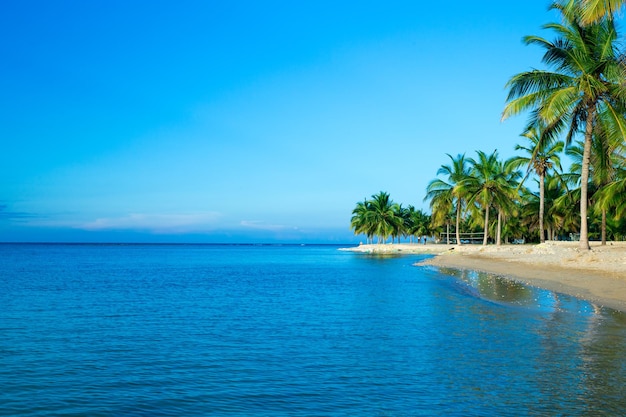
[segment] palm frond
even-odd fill
[[[585,24],[590,24],[599,22],[601,19],[606,18],[613,19],[614,15],[620,11],[620,10],[626,2],[623,0],[581,0],[583,8],[581,18],[581,22]]]

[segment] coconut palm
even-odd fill
[[[410,212],[411,223],[410,221],[411,227],[410,232],[412,236],[416,236],[421,240],[421,236],[427,236],[431,231],[431,216],[421,210],[414,210]]]
[[[404,231],[404,235],[409,237],[410,243],[414,243],[414,237],[418,237],[418,239],[430,232],[430,215],[421,210],[416,210],[414,206],[410,205],[408,207],[402,209],[402,218],[404,223],[403,227]]]
[[[622,176],[624,171],[624,164],[623,145],[622,140],[615,141],[603,140],[595,140],[592,145],[590,160],[590,174],[591,182],[589,186],[594,189],[594,193],[589,193],[593,196],[590,199],[594,213],[601,215],[601,240],[603,245],[606,245],[607,229],[607,212],[610,208],[614,207],[615,199],[608,199],[604,197],[603,190],[614,182],[619,180]],[[581,152],[582,144],[577,145],[568,150],[568,154],[573,158],[572,171],[576,170],[581,164],[582,157]],[[606,137],[606,132],[602,131],[603,124],[599,124],[594,131],[594,135]]]
[[[610,184],[618,179],[622,171],[623,156],[620,152],[623,144],[622,139],[610,141],[602,137],[607,137],[606,132],[602,130],[603,124],[599,124],[596,130],[596,134],[602,139],[593,142],[590,160],[592,172],[591,178],[594,185],[598,190],[594,199],[594,209],[601,214],[601,239],[602,245],[606,245],[607,235],[607,212],[612,205],[612,201],[606,201],[601,198],[601,191]]]
[[[351,226],[355,234],[365,233],[369,244],[373,241],[373,237],[377,235],[379,243],[383,242],[390,236],[394,237],[404,233],[403,224],[403,219],[400,214],[402,210],[401,206],[393,202],[390,198],[389,194],[381,191],[379,194],[372,195],[370,200],[366,199],[362,202],[358,202],[352,213]]]
[[[394,222],[392,234],[392,242],[395,236],[399,244],[401,237],[406,237],[409,232],[411,220],[409,208],[405,208],[400,204],[395,204],[393,208],[395,217],[398,219]]]
[[[369,224],[374,235],[378,236],[378,243],[383,242],[394,233],[394,231],[399,229],[399,225],[402,221],[401,217],[397,216],[398,209],[397,205],[391,199],[389,194],[381,191],[379,194],[372,195],[372,200],[369,201],[367,214],[366,217]]]
[[[575,208],[580,206],[581,195],[580,180],[580,168],[573,173],[570,167],[570,171],[561,173],[558,180],[552,179],[552,186],[555,186],[554,181],[560,189],[553,201],[552,207],[548,210],[549,216],[555,218],[561,230],[570,234],[570,236],[577,235],[580,230],[580,211]],[[567,148],[566,153],[571,157],[576,150],[576,146],[571,146]],[[581,156],[583,152],[582,148],[578,148]]]
[[[584,151],[581,172],[580,223],[580,247],[589,250],[587,216],[587,186],[589,175],[589,160],[592,146],[594,125],[601,120],[612,127],[606,131],[623,138],[626,133],[626,121],[624,117],[626,106],[626,86],[623,82],[620,57],[615,45],[619,36],[612,21],[606,18],[584,27],[580,20],[580,9],[576,8],[577,14],[566,11],[563,5],[554,3],[552,7],[562,12],[564,23],[552,23],[544,26],[557,32],[557,39],[552,42],[537,36],[528,36],[524,38],[526,44],[535,44],[545,49],[543,60],[548,66],[553,67],[555,71],[539,70],[528,71],[513,76],[507,84],[509,92],[503,115],[503,120],[527,110],[532,110],[530,125],[544,125],[547,130],[557,132],[567,129],[566,144],[570,143],[576,134],[584,131]]]
[[[371,226],[368,222],[369,201],[365,198],[363,202],[358,202],[355,208],[352,212],[351,223],[351,227],[354,231],[355,235],[362,234],[366,234],[366,243],[370,243],[373,238],[373,234],[371,232]]]
[[[549,171],[555,166],[561,170],[559,154],[563,151],[564,145],[562,141],[550,142],[542,133],[542,129],[536,127],[532,127],[520,136],[527,138],[529,142],[529,146],[516,145],[514,149],[525,151],[524,155],[517,156],[511,163],[516,167],[526,165],[527,167],[526,177],[522,180],[522,184],[532,171],[538,176],[539,188],[539,209],[538,226],[540,243],[545,242],[545,230],[544,226],[545,210],[545,178]]]
[[[468,159],[471,165],[471,174],[463,181],[462,186],[463,191],[468,197],[468,203],[478,205],[484,214],[484,228],[483,245],[486,245],[489,237],[489,220],[490,210],[493,206],[498,212],[497,242],[500,243],[500,234],[502,217],[504,213],[510,206],[511,202],[515,200],[515,192],[517,188],[516,180],[519,176],[513,168],[513,164],[509,163],[504,163],[498,159],[498,150],[489,155],[482,151],[477,151],[478,160]]]
[[[445,175],[448,180],[435,179],[428,184],[426,198],[431,200],[431,208],[433,208],[433,214],[435,214],[435,207],[439,213],[448,213],[450,208],[454,205],[456,212],[456,239],[457,245],[461,245],[460,232],[460,223],[464,202],[464,191],[462,184],[469,175],[469,165],[464,154],[460,154],[455,158],[447,154],[451,161],[451,165],[442,165],[437,172],[437,175]]]
[[[468,159],[472,167],[471,174],[462,184],[463,189],[468,195],[468,203],[477,206],[484,214],[483,229],[483,245],[487,244],[489,233],[489,219],[491,204],[491,196],[497,171],[497,151],[488,156],[482,151],[477,151],[478,156],[478,160]]]
[[[501,245],[502,228],[503,228],[502,222],[505,220],[505,216],[513,215],[517,215],[518,209],[519,191],[521,174],[514,163],[514,159],[509,160],[498,163],[498,180],[499,186],[497,190],[494,194],[494,202],[498,212],[498,218],[496,236],[496,244]]]
[[[620,220],[626,217],[626,198],[624,197],[626,194],[626,162],[624,156],[621,156],[621,162],[616,170],[614,181],[604,187],[599,191],[597,199],[602,207],[610,207],[614,212],[614,216],[615,220]]]
[[[544,226],[547,230],[549,239],[555,240],[560,232],[564,231],[564,228],[574,224],[578,227],[578,219],[577,212],[573,207],[577,206],[574,204],[567,206],[559,206],[556,201],[569,192],[568,185],[562,177],[562,173],[556,174],[547,173],[545,180],[546,185],[545,187],[544,204],[546,208],[546,215],[544,219]]]
[[[601,215],[600,225],[602,245],[606,245],[607,208],[611,205],[609,201],[599,198],[601,190],[615,180],[617,167],[615,164],[615,157],[611,155],[612,151],[607,146],[607,141],[593,141],[590,158],[590,180],[588,186],[588,202],[591,208],[591,213]],[[582,143],[578,142],[575,146],[571,146],[567,149],[566,153],[572,160],[569,176],[570,182],[580,186],[580,169],[584,152]],[[591,219],[592,222],[597,222],[597,219]],[[575,189],[576,196],[580,195]]]
[[[581,21],[585,24],[590,24],[595,23],[604,18],[612,19],[622,8],[626,4],[626,0],[569,0],[563,4],[569,8],[575,9],[576,4],[579,3],[582,10],[581,17],[582,15]]]
[[[366,234],[368,243],[373,243],[373,237],[377,235],[379,243],[383,242],[390,236],[394,237],[404,233],[403,218],[401,214],[403,210],[400,205],[393,203],[388,193],[382,191],[378,194],[372,195],[371,199],[366,199],[362,202],[358,202],[355,208],[352,212],[351,226],[355,234]]]
[[[432,210],[431,220],[431,226],[441,232],[440,227],[444,225],[446,226],[446,243],[450,244],[450,225],[452,220],[455,216],[454,204],[454,200],[451,192],[442,192],[431,198],[430,206]]]

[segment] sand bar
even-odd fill
[[[533,245],[490,245],[486,246],[476,245],[405,244],[361,245],[350,250],[358,252],[387,254],[400,253],[421,253],[438,255],[421,263],[423,265],[480,271],[497,274],[534,286],[588,300],[595,304],[626,312],[626,242],[610,242],[604,247],[598,242],[591,242],[591,251],[578,250],[578,242],[556,242],[550,241],[543,244]]]

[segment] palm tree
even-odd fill
[[[597,189],[597,193],[600,192],[610,184],[618,179],[621,169],[621,164],[623,157],[620,152],[623,139],[613,141],[600,138],[600,140],[595,140],[591,151],[590,162],[592,173],[591,177],[594,185]],[[601,244],[606,246],[607,234],[607,212],[612,202],[602,200],[599,194],[594,197],[594,208],[601,213]],[[609,136],[602,129],[604,125],[599,124],[594,134],[604,137]]]
[[[397,216],[398,207],[391,199],[389,194],[381,191],[379,194],[372,195],[372,200],[369,201],[367,215],[366,213],[367,224],[368,222],[374,235],[378,236],[378,243],[383,242],[397,230],[399,229],[399,225],[402,221],[401,217]]]
[[[617,179],[602,189],[599,193],[598,199],[602,204],[604,206],[609,206],[613,208],[615,213],[615,220],[620,220],[626,217],[626,198],[623,197],[626,195],[626,172],[623,168],[619,170],[618,179]]]
[[[368,243],[373,243],[373,236],[377,236],[379,243],[383,242],[390,236],[394,237],[406,232],[404,232],[403,218],[401,214],[403,210],[400,205],[393,203],[388,193],[382,191],[378,194],[373,195],[371,200],[366,199],[362,202],[358,202],[355,208],[352,212],[351,226],[355,234],[366,234]]]
[[[362,234],[366,234],[366,243],[370,243],[373,238],[373,234],[371,232],[371,226],[368,222],[369,201],[365,198],[362,202],[358,202],[355,208],[352,212],[351,223],[351,229],[353,229],[355,235]]]
[[[392,241],[394,236],[396,237],[399,244],[401,237],[406,237],[409,232],[411,219],[410,214],[410,208],[403,208],[401,204],[395,204],[393,208],[395,217],[398,219],[394,222],[392,236]]]
[[[562,141],[551,143],[542,134],[541,128],[533,127],[520,136],[524,136],[530,142],[529,146],[516,145],[514,150],[520,150],[525,151],[525,155],[521,155],[515,158],[512,162],[515,167],[526,165],[527,167],[526,177],[522,180],[522,184],[533,169],[538,177],[539,187],[539,215],[538,224],[540,243],[545,242],[545,230],[544,226],[545,210],[545,178],[548,173],[555,165],[561,170],[559,154],[563,151],[564,145]]]
[[[502,217],[511,202],[514,201],[514,193],[517,188],[515,180],[519,175],[513,168],[513,164],[499,161],[497,149],[492,154],[488,155],[482,151],[477,151],[478,160],[469,159],[470,164],[472,165],[471,174],[462,184],[463,192],[468,194],[468,204],[477,204],[484,212],[484,228],[483,245],[486,245],[489,237],[489,219],[490,209],[492,206],[498,209],[498,220],[497,237],[498,245],[500,242],[500,234]]]
[[[569,171],[564,172],[559,176],[558,185],[561,189],[554,201],[550,214],[558,219],[559,224],[563,231],[571,234],[577,235],[580,230],[580,224],[581,220],[579,211],[575,210],[575,207],[580,207],[581,201],[581,185],[580,187],[582,158],[584,151],[582,142],[578,142],[577,146],[571,146],[566,149],[566,153],[573,161],[570,167]],[[587,183],[588,196],[593,196],[596,191],[592,182]],[[590,198],[587,203],[591,204]]]
[[[582,16],[581,21],[585,24],[592,24],[597,22],[604,18],[612,19],[616,13],[618,13],[622,7],[626,4],[626,0],[584,0],[574,1],[570,0],[564,3],[565,7],[576,9],[576,4],[580,2],[580,6],[582,9]]]
[[[544,203],[547,208],[544,220],[544,226],[547,230],[549,239],[554,240],[557,238],[559,232],[563,231],[564,228],[574,224],[578,227],[578,219],[576,210],[573,210],[574,204],[567,206],[558,206],[557,201],[561,196],[566,195],[569,191],[567,184],[561,174],[555,175],[547,174],[545,179],[546,185],[545,190]]]
[[[496,244],[501,245],[502,226],[505,216],[516,214],[518,208],[517,203],[520,196],[518,192],[520,185],[519,180],[522,174],[518,171],[513,159],[502,162],[498,161],[497,168],[497,176],[498,186],[494,194],[494,204],[498,211],[498,217],[496,237]]]
[[[451,192],[442,192],[432,197],[430,204],[432,211],[431,220],[431,226],[439,230],[439,227],[446,225],[446,243],[450,244],[450,225],[451,219],[455,216],[453,207],[454,205],[454,200]]]
[[[624,117],[626,105],[626,86],[623,82],[620,57],[615,45],[618,35],[613,22],[607,18],[584,27],[580,20],[580,13],[570,13],[563,5],[556,3],[551,7],[562,12],[564,22],[548,24],[545,28],[554,30],[558,36],[554,42],[535,36],[528,36],[524,39],[526,44],[536,44],[545,49],[543,60],[548,66],[554,67],[556,71],[534,70],[514,75],[506,86],[510,88],[503,114],[503,119],[531,109],[531,125],[544,125],[548,131],[560,132],[567,127],[566,145],[570,143],[574,135],[584,130],[584,152],[581,170],[580,225],[580,248],[589,249],[587,217],[587,184],[589,176],[589,164],[594,126],[600,119],[611,125],[612,134],[624,137],[626,133],[626,121]]]
[[[437,178],[430,182],[427,187],[427,193],[425,199],[431,199],[431,207],[447,214],[451,206],[454,206],[456,211],[456,237],[457,245],[461,245],[460,232],[460,222],[464,201],[464,190],[461,184],[469,177],[469,166],[464,154],[457,155],[456,159],[449,154],[447,154],[451,161],[451,165],[442,165],[437,172],[437,175],[447,175],[447,182]]]
[[[592,205],[592,211],[601,214],[601,239],[602,245],[606,245],[607,225],[607,210],[613,205],[613,201],[602,197],[602,190],[618,179],[622,171],[623,157],[620,152],[621,140],[617,141],[601,140],[593,140],[590,158],[590,182],[589,186],[591,190],[589,201]],[[582,164],[583,152],[583,145],[579,143],[577,145],[569,148],[566,153],[573,159],[571,171],[578,172]],[[606,135],[606,132],[601,131],[602,123],[595,130],[593,135]],[[576,178],[575,174],[571,175]]]
[[[410,232],[412,236],[417,236],[420,238],[429,234],[431,230],[431,224],[430,216],[421,210],[415,210],[410,212],[411,223],[411,228]]]

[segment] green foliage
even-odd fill
[[[618,34],[612,18],[599,18],[592,23],[580,21],[589,4],[574,0],[553,4],[552,8],[560,11],[563,17],[562,22],[543,26],[557,34],[554,42],[537,36],[524,37],[526,44],[540,46],[544,51],[543,61],[551,70],[533,70],[514,75],[507,84],[509,92],[502,119],[530,110],[529,127],[540,126],[549,139],[565,132],[565,143],[569,145],[577,134],[584,135],[582,158],[580,169],[580,235],[581,247],[589,249],[587,224],[590,170],[592,147],[604,147],[614,143],[623,143],[626,132],[626,86],[624,82],[624,63],[617,47]]]
[[[399,239],[408,236],[412,237],[429,235],[430,231],[430,216],[420,210],[416,210],[412,205],[407,208],[403,208],[401,204],[397,204],[392,201],[389,194],[381,191],[380,193],[372,195],[371,199],[366,199],[362,202],[358,202],[352,213],[351,223],[351,227],[355,234],[365,234],[369,243],[373,242],[375,236],[380,244],[384,242],[390,237]]]
[[[449,164],[441,165],[434,179],[427,185],[425,200],[430,201],[431,216],[411,207],[405,209],[391,201],[388,194],[382,192],[357,204],[354,210],[351,225],[354,232],[366,234],[370,242],[376,235],[381,242],[394,237],[418,236],[454,227],[460,245],[460,232],[484,232],[485,244],[493,236],[496,242],[511,239],[524,239],[530,242],[565,238],[580,231],[581,247],[588,247],[588,239],[624,239],[626,235],[626,62],[613,16],[624,7],[626,0],[561,0],[553,3],[551,7],[561,13],[562,20],[543,26],[554,34],[553,41],[536,35],[524,37],[525,44],[539,47],[544,51],[543,62],[547,69],[535,69],[514,75],[506,85],[509,92],[501,119],[528,112],[528,123],[522,135],[526,142],[514,146],[520,153],[508,161],[501,161],[496,150],[490,154],[477,150],[475,159],[459,154],[455,157],[448,154]],[[561,159],[564,153],[573,161],[567,172],[562,169]],[[530,180],[536,182],[539,193],[526,188],[525,183]]]

